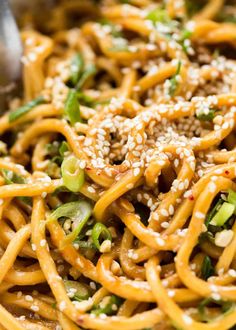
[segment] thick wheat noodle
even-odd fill
[[[23,98],[9,101],[10,110],[0,117],[0,219],[0,329],[15,330],[71,330],[90,329],[105,330],[182,329],[205,330],[229,329],[235,325],[236,313],[236,231],[235,214],[222,226],[214,227],[218,233],[211,232],[212,223],[207,227],[209,213],[218,200],[226,200],[229,189],[236,191],[236,93],[236,63],[230,54],[235,48],[236,24],[221,18],[227,15],[229,9],[223,0],[210,0],[190,17],[185,0],[154,1],[150,0],[131,0],[124,4],[117,0],[102,0],[96,4],[92,1],[60,0],[49,21],[45,19],[42,28],[46,35],[24,27],[21,35],[24,48],[23,65]],[[67,242],[67,220],[50,218],[51,213],[59,206],[82,199],[93,205],[92,215],[75,242]],[[78,193],[66,190],[60,163],[69,155],[75,156],[86,177]],[[80,247],[80,238],[90,245],[94,239],[90,229],[97,221],[108,228],[112,237],[112,245],[106,239],[99,249]],[[76,88],[81,119],[74,124],[70,112],[65,111],[68,92]],[[89,298],[77,301],[65,285],[67,280],[76,281],[89,290]],[[42,104],[36,104],[14,119],[14,110],[39,96],[43,98]],[[224,232],[232,236],[226,244],[218,244],[216,237]],[[70,22],[70,14],[79,14],[84,17],[78,28],[74,18]],[[214,270],[204,278],[204,264],[209,261]],[[23,25],[34,25],[34,18],[26,15],[22,19]],[[63,140],[70,150],[61,154],[59,147]],[[211,299],[204,316],[199,305],[206,302]],[[224,313],[224,303],[232,307]],[[117,301],[107,309],[106,302]]]

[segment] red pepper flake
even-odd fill
[[[77,324],[82,326],[84,322],[83,317],[79,317],[77,321]]]
[[[225,174],[228,175],[229,175],[230,172],[227,170],[225,170]]]
[[[91,167],[86,167],[86,171],[87,169],[88,171],[92,169]]]
[[[191,201],[195,200],[194,199],[194,196],[192,194],[191,197],[190,195],[188,199]]]

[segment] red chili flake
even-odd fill
[[[84,322],[83,318],[81,317],[79,317],[77,321],[77,324],[82,326]]]
[[[192,194],[191,197],[190,195],[188,199],[191,201],[195,200],[194,199],[194,196]]]
[[[229,175],[230,172],[227,170],[225,170],[225,174],[228,175]]]
[[[86,170],[89,170],[87,171],[91,170],[91,167],[86,167]]]

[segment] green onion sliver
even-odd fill
[[[75,124],[77,122],[81,122],[80,108],[79,103],[77,99],[76,91],[72,89],[70,89],[66,100],[65,105],[64,112],[66,117],[69,121],[71,124]]]
[[[99,251],[101,247],[100,240],[102,236],[103,242],[104,240],[108,240],[112,241],[112,237],[109,231],[105,225],[99,222],[95,224],[92,230],[92,239],[95,246]]]
[[[91,204],[86,201],[75,201],[77,202],[72,202],[64,204],[56,209],[49,217],[48,221],[57,220],[60,218],[67,218],[71,219],[72,223],[72,232],[66,236],[62,242],[61,243],[61,247],[65,246],[65,245],[73,242],[80,233],[86,223],[90,217],[92,212],[92,208]]]
[[[214,216],[210,222],[210,225],[219,226],[223,226],[228,219],[232,216],[235,210],[235,206],[232,204],[225,202],[224,202],[218,211]]]
[[[102,301],[102,304],[101,303],[93,308],[92,313],[93,314],[97,315],[97,316],[101,314],[111,315],[115,313],[118,308],[122,303],[123,300],[119,297],[115,295],[111,295],[110,297],[108,296],[104,297]],[[100,305],[104,305],[104,300],[107,300],[107,302],[104,307]],[[116,309],[114,309],[114,306],[116,306]]]
[[[84,69],[84,70],[75,88],[77,89],[75,90],[80,90],[88,79],[94,75],[96,74],[97,70],[94,64],[88,64]]]
[[[5,169],[1,169],[1,172],[5,181],[5,184],[11,184],[16,183],[21,184],[25,183],[25,179],[21,176],[17,174],[10,170]]]
[[[215,113],[217,110],[210,108],[212,109],[208,109],[208,111],[206,113],[202,110],[196,113],[197,120],[198,119],[201,121],[212,121],[214,119],[215,115]]]
[[[90,291],[91,291],[87,285],[80,283],[76,281],[69,280],[65,280],[64,283],[68,296],[73,300],[79,301],[86,300],[90,297]]]
[[[84,176],[85,178],[84,170],[79,167],[79,161],[75,156],[71,155],[63,160],[61,167],[62,176],[64,184],[64,186],[73,192],[79,192],[84,183]]]
[[[229,189],[228,192],[228,194],[227,201],[231,204],[235,206],[235,210],[234,213],[236,213],[236,192],[232,191],[234,190]]]
[[[31,110],[38,105],[45,103],[45,98],[44,100],[43,96],[40,96],[38,97],[24,105],[9,113],[9,117],[8,118],[9,122],[12,122],[16,120],[21,117],[27,113]]]
[[[69,151],[69,147],[67,142],[65,141],[63,141],[60,146],[59,148],[59,152],[60,156],[64,157],[64,153],[68,151]]]
[[[160,22],[162,23],[166,23],[171,20],[170,19],[166,10],[165,9],[157,8],[151,11],[147,14],[146,19],[152,21],[154,23]]]
[[[177,80],[177,76],[179,75],[181,70],[182,63],[179,59],[178,63],[177,68],[175,73],[170,80],[169,94],[170,96],[174,96],[178,87],[179,83]]]
[[[213,275],[215,271],[214,270],[214,266],[213,268],[211,260],[209,256],[205,256],[202,263],[201,270],[201,279],[202,277],[205,281],[206,280],[211,276]]]
[[[74,87],[76,85],[82,73],[84,65],[84,61],[82,55],[79,53],[72,58],[71,63],[71,73],[70,80]]]

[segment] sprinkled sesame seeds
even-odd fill
[[[199,219],[204,219],[205,218],[205,214],[201,212],[198,211],[194,213],[194,216]]]

